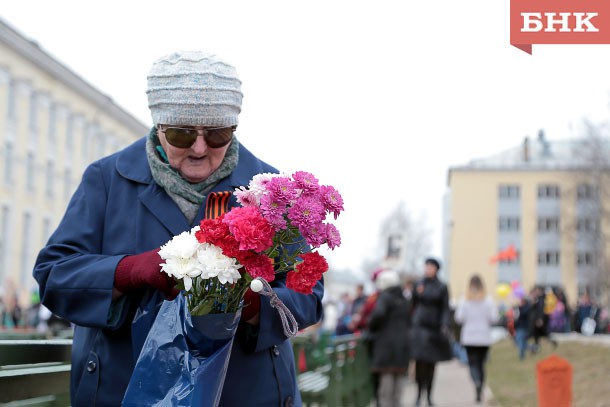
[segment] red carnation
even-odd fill
[[[261,277],[269,282],[273,281],[275,278],[275,272],[273,260],[264,254],[258,254],[251,251],[240,251],[236,257],[240,264],[242,264],[247,272],[254,278]]]
[[[231,234],[228,226],[223,221],[224,215],[214,219],[205,219],[200,222],[200,230],[194,233],[197,239],[200,243],[209,243],[219,247],[223,252],[223,254],[229,257],[236,257],[236,255],[239,250],[239,244],[235,238]]]
[[[318,280],[322,279],[322,274],[328,270],[328,264],[325,258],[316,252],[311,252],[300,255],[303,261],[297,264],[294,271],[288,273],[287,278],[287,287],[295,291],[306,294],[311,294]]]

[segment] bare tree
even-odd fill
[[[385,266],[390,267],[403,274],[414,275],[421,269],[424,257],[429,254],[431,246],[431,233],[426,225],[424,217],[415,217],[408,210],[404,202],[399,202],[395,208],[381,223],[379,233],[379,263],[384,263]]]
[[[573,186],[567,191],[567,196],[574,197],[576,204],[575,216],[566,218],[566,229],[574,235],[575,249],[575,257],[580,286],[585,288],[603,304],[610,304],[610,153],[610,129],[608,123],[595,124],[585,119],[581,132],[581,137],[573,144],[573,165],[572,169],[573,177]]]

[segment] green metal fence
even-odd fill
[[[69,406],[70,357],[72,340],[68,339],[53,339],[49,340],[33,339],[2,339],[0,343],[0,405],[7,407],[12,406]]]
[[[296,337],[292,340],[297,368],[297,377],[299,389],[305,406],[352,407],[370,406],[373,399],[373,387],[366,344],[361,337],[351,335],[332,338],[325,336],[318,337],[310,335],[302,335]]]
[[[292,340],[297,368],[297,376],[299,388],[305,406],[350,407],[363,407],[370,406],[373,399],[373,389],[366,345],[361,338],[354,336],[345,336],[334,338],[327,336],[300,335]],[[68,339],[0,339],[0,406],[6,407],[27,406],[69,406],[70,352],[72,341]]]

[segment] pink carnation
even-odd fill
[[[260,252],[265,250],[272,246],[275,232],[269,223],[264,218],[258,209],[252,206],[240,208],[234,208],[229,212],[225,214],[223,222],[227,224],[231,233],[239,243],[239,250],[253,250]]]

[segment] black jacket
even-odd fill
[[[431,362],[450,360],[452,356],[451,346],[449,340],[450,315],[448,290],[446,285],[436,278],[426,278],[416,283],[413,295],[413,304],[414,310],[411,333],[411,354],[413,359]]]
[[[407,370],[409,359],[409,339],[408,335],[410,322],[410,303],[404,296],[400,287],[396,286],[388,288],[380,293],[378,299],[370,317],[369,328],[373,335],[371,367],[374,371],[402,373]]]

